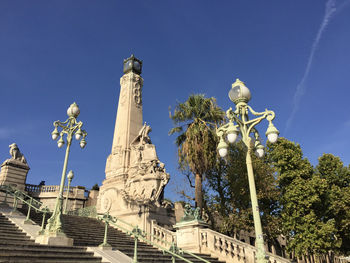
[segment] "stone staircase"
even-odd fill
[[[7,218],[2,214],[0,212],[0,262],[16,262],[20,263],[29,262],[55,263],[72,262],[101,262],[101,258],[94,257],[92,252],[86,252],[86,248],[82,247],[62,247],[41,245],[37,244],[32,240]]]
[[[69,237],[74,239],[74,246],[87,246],[96,247],[103,242],[105,225],[104,223],[96,219],[84,217],[68,215],[63,215],[62,220],[64,232]],[[134,252],[134,239],[122,232],[110,226],[108,227],[108,243],[115,249],[117,249],[131,258],[133,258]],[[139,241],[138,244],[138,262],[147,263],[157,262],[158,263],[168,263],[172,262],[170,255],[166,254],[154,247],[143,242]],[[42,215],[31,210],[31,219],[37,224],[41,225],[42,219]],[[195,254],[206,260],[213,263],[223,263],[216,258],[209,257],[211,256],[207,254]],[[184,254],[183,257],[195,263],[202,263],[204,262],[189,255]],[[26,208],[21,208],[20,211],[25,214],[27,213]],[[184,262],[177,258],[175,262]],[[46,221],[51,216],[47,215]]]

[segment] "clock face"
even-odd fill
[[[131,60],[127,61],[124,65],[124,73],[126,73],[132,71],[133,71],[139,74],[141,73],[141,63],[135,60]]]
[[[140,72],[141,70],[141,66],[139,62],[135,61],[134,63],[134,67],[136,71]]]

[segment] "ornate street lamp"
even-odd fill
[[[55,121],[53,124],[55,128],[52,134],[52,139],[55,140],[60,137],[57,143],[60,149],[65,143],[63,136],[65,133],[67,136],[67,145],[64,162],[59,190],[59,194],[57,197],[54,211],[51,217],[48,221],[47,225],[45,229],[45,234],[51,236],[65,236],[65,235],[62,229],[62,224],[61,219],[63,204],[63,195],[64,185],[67,167],[68,159],[73,136],[74,135],[77,140],[80,140],[80,147],[83,148],[85,147],[86,143],[85,137],[87,136],[87,132],[81,129],[83,124],[80,120],[78,123],[76,119],[80,113],[80,111],[77,104],[75,102],[67,109],[67,114],[69,117],[65,122]],[[62,128],[61,132],[58,131],[58,127]]]
[[[252,206],[254,225],[256,237],[256,245],[257,251],[256,256],[257,262],[262,263],[268,262],[265,250],[261,223],[255,184],[252,164],[251,153],[254,148],[258,157],[263,157],[264,153],[264,147],[261,143],[260,137],[258,132],[254,127],[264,119],[266,119],[269,123],[266,133],[268,140],[272,143],[276,142],[278,138],[279,132],[275,127],[272,122],[275,117],[275,112],[266,109],[264,112],[256,112],[247,104],[251,97],[251,93],[244,83],[238,79],[232,84],[232,88],[229,92],[229,99],[235,103],[236,107],[234,112],[231,107],[226,111],[226,115],[229,120],[229,122],[217,129],[217,134],[220,140],[217,148],[221,157],[226,157],[228,145],[225,141],[225,136],[229,143],[234,143],[240,133],[241,134],[242,140],[247,147],[246,162],[250,193]],[[257,117],[249,120],[248,112]],[[250,137],[251,133],[255,138]]]
[[[74,177],[74,174],[72,170],[70,170],[67,175],[68,183],[67,189],[66,200],[65,204],[64,213],[65,215],[67,212],[67,207],[69,195],[70,186],[71,182]]]

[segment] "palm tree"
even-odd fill
[[[217,106],[215,98],[207,98],[202,94],[193,94],[195,95],[190,95],[187,101],[183,103],[177,103],[173,114],[170,113],[170,117],[173,122],[175,127],[170,130],[169,135],[176,133],[180,134],[176,139],[176,144],[178,148],[178,160],[180,169],[183,170],[189,169],[195,177],[195,198],[196,206],[202,211],[203,206],[202,181],[205,174],[214,164],[217,156],[216,149],[216,142],[217,138],[215,132],[216,125],[224,119],[224,112]]]

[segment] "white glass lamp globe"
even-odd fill
[[[81,129],[80,129],[76,132],[75,137],[75,139],[78,140],[80,140],[82,135]]]
[[[70,170],[67,176],[68,181],[69,180],[72,180],[74,178],[74,174],[72,170]]]
[[[87,143],[84,138],[80,141],[80,147],[83,148],[85,147]]]
[[[70,105],[70,106],[67,110],[67,115],[70,117],[76,117],[74,118],[78,117],[79,113],[80,115],[80,110],[77,104],[74,101],[74,103]]]
[[[236,140],[238,136],[238,134],[236,133],[228,133],[227,135],[227,139],[230,143],[234,143]]]
[[[243,82],[238,79],[236,79],[236,80],[232,85],[232,87],[228,94],[231,101],[238,105],[239,102],[243,102],[247,103],[251,98],[251,94],[249,90],[245,85],[244,82]]]
[[[262,158],[264,155],[264,146],[260,144],[256,147],[256,154],[258,158]]]
[[[230,143],[234,143],[238,136],[239,132],[239,131],[235,125],[231,122],[229,122],[227,130],[227,139],[229,142]]]
[[[219,143],[217,148],[220,156],[223,157],[225,157],[227,155],[228,151],[227,149],[228,147],[227,143],[223,140],[221,139]]]
[[[266,135],[268,139],[271,143],[275,143],[276,142],[278,138],[279,132],[272,123],[271,121],[266,132]]]
[[[62,136],[58,141],[57,143],[59,148],[61,148],[64,144],[65,143],[63,139],[62,140]]]
[[[59,131],[58,133],[57,129],[56,127],[52,133],[51,132],[52,136],[52,139],[55,140],[58,138],[59,134]]]
[[[267,136],[268,138],[268,139],[271,143],[275,143],[276,142],[278,138],[278,134],[276,133],[271,133]]]
[[[222,157],[225,157],[226,156],[228,151],[227,148],[222,148],[217,151],[219,151],[219,155]]]

